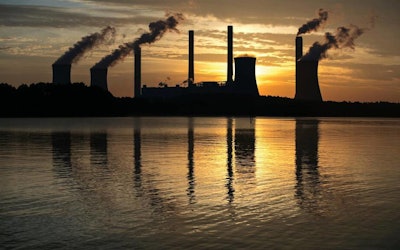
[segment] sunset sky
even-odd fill
[[[245,1],[227,0],[177,0],[173,1],[157,0],[12,0],[0,0],[0,82],[18,86],[24,83],[52,82],[52,64],[73,45],[83,37],[101,30],[109,25],[117,29],[115,40],[99,46],[85,54],[71,69],[71,81],[90,84],[90,68],[100,60],[122,44],[133,41],[148,30],[148,23],[163,19],[170,13],[182,13],[186,18],[177,25],[178,32],[167,32],[159,41],[142,45],[142,84],[157,86],[160,81],[172,86],[183,83],[187,78],[188,60],[188,30],[194,30],[195,52],[195,81],[226,81],[227,35],[227,25],[233,25],[234,56],[251,55],[257,58],[256,75],[260,94],[293,98],[295,93],[295,38],[299,28],[305,23],[317,17],[320,8],[329,11],[328,20],[318,31],[303,35],[304,53],[316,41],[323,41],[325,32],[335,32],[336,28],[353,24],[364,29],[364,33],[356,39],[354,49],[333,49],[328,52],[329,57],[319,62],[319,82],[323,99],[335,101],[381,101],[400,102],[400,0],[305,0],[301,1],[283,0],[249,0]],[[119,97],[133,97],[133,54],[108,69],[108,87],[112,94]]]

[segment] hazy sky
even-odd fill
[[[194,30],[195,42],[195,82],[204,81],[226,81],[226,36],[228,25],[233,25],[234,56],[247,54],[257,57],[257,82],[261,95],[283,96],[293,98],[295,93],[295,52],[294,43],[298,29],[305,23],[317,17],[319,8],[329,11],[328,20],[318,31],[303,35],[305,53],[315,41],[324,42],[324,32],[335,32],[336,28],[353,24],[364,29],[365,33],[356,39],[354,48],[333,49],[328,52],[329,57],[319,62],[319,82],[323,99],[337,101],[383,101],[400,102],[400,0],[304,0],[300,1],[282,0],[176,0],[172,1],[156,0],[0,0],[0,81],[18,86],[23,83],[52,82],[52,64],[72,46],[84,37],[101,30],[109,25],[115,28],[117,33],[114,42],[101,45],[86,53],[71,69],[71,81],[90,83],[90,68],[102,58],[109,54],[121,44],[133,41],[148,30],[148,24],[153,21],[164,20],[169,13],[182,13],[186,19],[177,25],[178,32],[167,32],[160,41],[142,46],[142,83],[151,86],[158,86],[158,82],[165,82],[171,86],[182,83],[187,77],[187,68],[188,30]],[[108,69],[108,88],[116,96],[133,96],[133,54]]]

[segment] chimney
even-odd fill
[[[319,86],[318,79],[318,65],[319,61],[315,60],[300,60],[296,62],[296,90],[295,99],[298,100],[311,101],[315,101],[322,102],[322,98]]]
[[[194,82],[194,32],[193,30],[189,30],[189,59],[188,57],[189,62],[188,77],[188,87],[192,87]]]
[[[108,91],[107,77],[107,73],[108,69],[106,68],[96,68],[92,67],[90,70],[91,76],[91,82],[90,86],[93,87],[98,87]]]
[[[299,91],[298,89],[300,85],[296,84],[299,83],[300,82],[299,77],[300,75],[298,69],[298,61],[302,58],[303,54],[303,40],[301,36],[297,36],[295,40],[295,76],[296,86],[295,97],[296,99],[297,94]]]
[[[296,61],[298,61],[303,55],[303,48],[302,50],[303,45],[303,41],[301,36],[297,36],[295,42],[296,57]]]
[[[134,51],[134,97],[140,97],[141,95],[141,49],[140,47],[136,47]]]
[[[254,57],[236,57],[235,60],[235,88],[242,94],[255,96],[259,96],[259,93],[256,80],[255,71],[256,58]]]
[[[233,81],[233,26],[228,26],[228,30],[227,45],[228,49],[227,56],[227,83],[232,83]]]
[[[53,75],[53,81],[51,82],[58,84],[71,84],[70,76],[71,70],[71,64],[54,64],[52,65]]]

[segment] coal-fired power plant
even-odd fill
[[[318,77],[318,60],[306,59],[303,58],[303,46],[302,37],[297,36],[295,41],[296,49],[296,60],[295,64],[296,68],[295,71],[296,87],[295,100],[306,101],[315,101],[322,102],[322,98],[319,86]]]
[[[71,64],[53,64],[52,67],[53,74],[53,78],[52,82],[56,84],[71,84],[71,76],[70,78],[71,72]]]
[[[188,80],[187,78],[188,88],[183,88],[178,85],[171,87],[167,87],[165,83],[162,87],[148,87],[144,85],[141,93],[141,97],[146,98],[168,98],[180,96],[187,94],[235,94],[235,96],[259,96],[259,93],[256,80],[256,74],[255,70],[256,66],[256,57],[245,56],[233,58],[233,27],[228,25],[227,32],[228,36],[227,43],[227,78],[226,82],[206,81],[208,82],[194,82],[195,77],[194,64],[194,31],[190,30],[188,34],[189,35],[188,44]],[[233,60],[235,64],[235,78],[233,81]],[[135,67],[135,71],[141,71]]]
[[[233,26],[227,26],[227,48],[226,81],[209,81],[195,82],[195,70],[194,63],[195,51],[194,30],[188,30],[188,70],[187,79],[170,87],[164,82],[160,82],[159,86],[155,87],[142,86],[141,77],[141,45],[153,43],[161,39],[167,31],[174,31],[179,32],[176,27],[184,18],[182,14],[178,13],[169,16],[164,20],[158,20],[149,24],[149,32],[145,32],[133,41],[122,44],[112,52],[104,57],[90,69],[91,86],[101,88],[108,91],[107,75],[108,69],[125,58],[133,52],[134,60],[134,84],[133,92],[135,98],[171,98],[186,95],[196,96],[203,98],[208,94],[213,97],[223,95],[254,97],[260,96],[256,78],[256,58],[249,56],[240,56],[233,58]],[[319,8],[317,17],[308,21],[299,28],[295,41],[295,100],[300,101],[323,102],[318,77],[318,66],[321,59],[327,58],[327,51],[331,49],[354,48],[354,40],[364,33],[369,28],[360,28],[355,25],[343,26],[337,28],[335,32],[325,32],[325,42],[315,41],[307,53],[303,54],[303,40],[302,35],[317,31],[328,21],[328,11]],[[52,66],[53,72],[53,84],[71,84],[71,64],[77,62],[85,52],[115,37],[115,29],[109,26],[101,31],[84,37],[59,58]]]
[[[106,68],[101,68],[93,67],[90,69],[91,77],[91,82],[90,86],[93,87],[98,87],[100,88],[108,91],[107,77],[107,73],[108,69]]]

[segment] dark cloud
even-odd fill
[[[120,18],[116,17],[93,16],[93,15],[79,13],[67,12],[65,8],[37,6],[25,6],[0,4],[0,26],[23,27],[50,27],[57,28],[83,26],[92,26],[97,27],[111,25],[115,26],[132,23],[139,24],[146,24],[150,22],[151,18],[142,16]]]
[[[313,0],[294,1],[290,3],[290,8],[288,8],[288,2],[280,0],[269,0],[268,2],[261,0],[236,1],[233,5],[231,0],[206,1],[202,0],[179,0],[166,2],[165,0],[148,0],[144,1],[132,0],[114,0],[111,4],[118,4],[130,6],[147,7],[161,11],[172,10],[200,16],[206,16],[211,15],[223,21],[230,20],[237,23],[247,24],[262,23],[267,24],[279,22],[283,25],[297,25],[305,20],[298,17],[299,13],[307,13],[312,12],[320,7],[318,2]],[[106,4],[110,2],[109,0],[84,0],[88,2]]]

